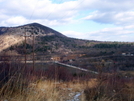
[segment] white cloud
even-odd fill
[[[27,22],[27,18],[26,20],[25,18],[21,16],[17,16],[15,17],[11,17],[5,21],[2,22],[9,25],[11,24],[14,25],[18,25],[19,23],[19,25],[23,24]]]
[[[63,20],[63,24],[66,23],[70,23],[79,12],[79,11],[83,10],[96,10],[97,12],[92,13],[88,16],[85,18],[87,19],[95,21],[101,23],[113,23],[118,24],[127,23],[124,21],[129,19],[128,24],[129,22],[129,21],[134,19],[133,16],[134,12],[128,10],[134,10],[134,5],[133,7],[134,0],[117,0],[119,1],[111,0],[71,0],[67,0],[60,4],[52,3],[52,1],[48,0],[11,0],[7,1],[1,0],[2,4],[0,6],[0,11],[2,11],[2,15],[11,16],[13,17],[20,16],[24,17],[25,19],[36,20],[41,19],[43,22],[43,20],[47,20],[51,22],[52,22],[52,19],[54,23],[56,21],[61,24]],[[70,19],[71,20],[66,20],[66,19]],[[7,20],[6,17],[5,20]],[[118,20],[120,21],[117,21]]]
[[[124,41],[122,40],[129,41],[133,41],[134,35],[134,24],[133,26],[134,18],[134,8],[133,3],[134,5],[134,0],[117,0],[119,1],[111,0],[106,0],[103,2],[100,0],[95,0],[97,1],[93,3],[93,6],[88,8],[94,10],[94,12],[92,12],[87,16],[82,19],[89,20],[91,20],[98,23],[105,24],[112,24],[119,27],[111,28],[105,28],[101,30],[88,33],[88,39],[89,37],[91,38],[97,40],[103,40],[120,41]],[[98,4],[97,2],[98,1]]]
[[[88,16],[83,19],[90,20],[92,20],[99,23],[108,23],[118,25],[124,26],[125,25],[132,25],[134,21],[134,16],[133,18],[134,14],[134,11],[119,12],[103,12],[105,13],[97,11],[95,12],[94,12]]]
[[[23,14],[21,15],[29,17],[32,13],[33,11],[37,12],[33,15],[36,17],[42,17],[42,19],[45,15],[45,17],[49,15],[56,15],[56,17],[63,17],[63,15],[68,17],[73,15],[74,14],[79,10],[83,10],[87,9],[89,10],[93,9],[96,10],[96,9],[100,11],[124,11],[124,9],[127,10],[134,9],[133,5],[134,1],[134,0],[117,0],[119,1],[111,0],[78,0],[67,0],[67,1],[60,4],[52,3],[52,1],[48,0],[12,0],[6,1],[3,0],[3,5],[0,6],[1,9],[5,9],[6,10],[6,14],[14,15],[18,15]],[[51,17],[53,16],[48,16]],[[49,19],[48,17],[47,19]]]
[[[82,35],[85,35],[79,32],[73,31],[63,31],[62,33],[67,36],[69,37],[76,38],[81,38],[79,39],[84,38],[84,36]],[[85,37],[85,38],[86,38],[87,37]]]
[[[85,39],[92,40],[107,41],[123,41],[134,42],[134,30],[126,30],[131,28],[133,27],[134,27],[134,26],[126,26],[124,27],[108,28],[105,28],[101,30],[91,32],[85,33],[81,33],[73,31],[66,31],[62,33],[65,34],[67,36],[76,38]]]
[[[87,33],[83,33],[72,31],[63,32],[67,35],[71,37],[84,38],[99,40],[127,40],[134,38],[134,36],[132,36],[134,32],[134,24],[133,26],[134,18],[134,8],[133,3],[134,5],[134,0],[0,0],[0,24],[1,26],[5,25],[9,26],[20,25],[32,22],[37,22],[43,24],[47,26],[57,26],[78,22],[78,15],[80,15],[82,11],[83,12],[88,11],[92,11],[89,15],[86,13],[87,16],[80,20],[84,22],[84,21],[91,20],[97,22],[97,23],[110,24],[118,26],[117,28],[107,28],[94,32]],[[84,24],[80,27],[82,28]]]
[[[87,7],[86,9],[92,10],[91,9],[95,11],[89,14],[89,15],[84,18],[84,19],[88,20],[92,20],[98,23],[111,24],[113,24],[123,26],[130,25],[130,24],[132,25],[134,21],[134,8],[133,3],[134,5],[134,0],[117,0],[119,1],[115,0],[95,0],[94,3],[93,1],[91,6],[90,4],[92,3],[86,3],[89,1],[85,0],[85,6],[82,8]]]
[[[73,9],[77,4],[77,2],[75,1],[70,1],[59,4],[53,3],[49,0],[10,0],[8,1],[3,1],[3,5],[0,5],[0,11],[3,11],[1,15],[7,16],[10,17],[14,17],[14,19],[19,16],[23,17],[23,18],[27,19],[27,22],[29,22],[28,19],[32,21],[37,21],[39,19],[43,21],[41,22],[48,21],[49,21],[48,24],[52,25],[52,22],[57,22],[53,24],[56,25],[54,24],[58,23],[56,24],[69,23],[73,21],[73,17],[77,14],[77,10]],[[7,20],[10,20],[7,18],[1,20],[5,20],[4,22],[8,22]],[[2,24],[1,21],[0,24]]]
[[[88,9],[92,9],[102,11],[126,11],[134,9],[133,3],[134,5],[134,0],[117,0],[119,1],[115,0],[84,0],[82,3],[81,8]],[[81,1],[83,0],[79,0],[79,2]]]
[[[90,32],[89,35],[90,36],[93,38],[97,39],[95,40],[108,41],[106,40],[113,41],[129,41],[134,42],[133,37],[134,39],[134,30],[127,30],[127,27],[117,27],[115,28],[107,28],[94,32]]]

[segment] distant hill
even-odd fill
[[[21,43],[23,41],[24,41],[25,38],[24,37],[25,33],[30,36],[30,35],[34,34],[40,36],[53,36],[66,37],[66,36],[52,29],[37,23],[31,23],[33,24],[22,25],[24,26],[12,27],[0,27],[0,51],[1,51],[10,47],[10,46],[14,46],[13,45]],[[28,40],[31,39],[29,36]]]
[[[45,52],[61,54],[64,53],[72,53],[74,49],[76,51],[80,50],[78,49],[76,49],[80,46],[86,46],[87,42],[91,42],[90,41],[77,39],[71,38],[68,37],[64,35],[59,32],[52,29],[43,25],[36,23],[32,23],[30,24],[14,27],[0,27],[0,51],[7,50],[15,50],[20,54],[24,53],[24,50],[22,51],[19,49],[24,49],[25,36],[26,34],[27,38],[26,36],[27,51],[29,54],[32,53],[33,43],[33,33],[35,37],[34,40],[35,40],[34,43],[35,44],[34,47],[35,48],[34,51],[38,53],[46,51]]]
[[[120,42],[106,42],[90,40],[86,40],[71,38],[66,36],[61,33],[43,25],[36,23],[30,23],[32,24],[28,24],[15,27],[0,27],[0,51],[14,51],[15,54],[19,54],[21,55],[27,53],[25,54],[30,54],[34,52],[37,55],[41,54],[54,55],[59,55],[78,54],[86,54],[87,58],[89,55],[90,57],[95,56],[115,55],[120,55],[123,53],[130,53],[134,54],[133,51],[134,47],[134,43]],[[24,36],[26,35],[27,37]],[[34,35],[35,37],[32,36]],[[25,39],[26,37],[26,41]]]
[[[67,61],[72,63],[77,66],[81,65],[80,66],[92,69],[93,69],[94,71],[95,67],[99,67],[103,62],[104,67],[108,69],[113,67],[117,67],[122,70],[133,70],[134,65],[133,61],[134,55],[134,43],[124,42],[106,42],[90,40],[86,40],[71,38],[66,36],[61,33],[50,28],[37,23],[33,23],[29,24],[15,27],[0,27],[0,59],[3,60],[3,57],[8,56],[8,60],[10,56],[10,60],[18,60],[18,56],[20,60],[24,60],[26,55],[27,55],[27,60],[33,60],[33,55],[35,60],[39,60],[50,61],[52,58],[57,61],[60,60],[65,62]]]
[[[28,33],[33,34],[31,33],[37,34],[50,35],[48,34],[53,33],[53,35],[62,36],[63,37],[67,37],[65,35],[61,34],[61,33],[54,30],[50,28],[40,24],[36,23],[30,23],[32,24],[28,24],[16,27],[0,27],[0,32],[1,36],[3,34],[8,34],[12,35],[13,34],[17,34],[21,35],[25,33]]]

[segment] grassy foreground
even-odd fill
[[[117,73],[106,74],[102,73],[101,74],[96,76],[86,75],[73,75],[69,74],[66,70],[62,68],[57,70],[51,66],[47,72],[41,70],[35,71],[33,73],[32,68],[20,68],[25,66],[19,64],[19,65],[15,63],[12,65],[8,65],[10,64],[5,62],[0,64],[0,101],[67,101],[72,100],[79,99],[79,101],[134,101],[134,79],[132,78],[123,78],[121,74]],[[77,93],[79,96],[76,97]]]

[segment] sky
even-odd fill
[[[49,27],[69,37],[83,39],[90,40],[105,41],[109,41],[130,42],[134,42],[134,0],[0,0],[0,26],[13,27],[30,23],[36,22]]]

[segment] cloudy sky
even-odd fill
[[[77,38],[92,40],[109,41],[125,41],[134,42],[134,0],[0,0],[0,26],[5,26],[12,27],[26,24],[36,22],[52,28],[62,33],[67,36]]]

